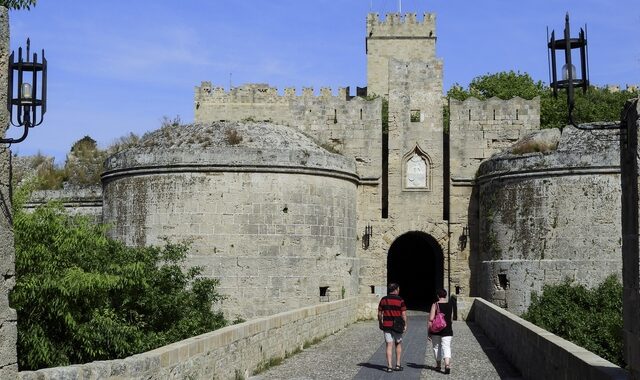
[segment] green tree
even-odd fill
[[[25,9],[29,10],[31,7],[36,5],[37,0],[0,0],[0,5],[9,9]]]
[[[222,298],[216,291],[217,280],[200,277],[200,268],[181,269],[189,245],[185,243],[175,244],[167,242],[162,246],[131,248],[109,238],[105,235],[105,227],[90,223],[86,218],[69,216],[61,205],[53,203],[39,208],[32,213],[23,212],[21,206],[26,196],[24,191],[18,193],[14,205],[14,221],[16,256],[16,285],[10,296],[11,304],[18,312],[18,359],[20,367],[25,370],[126,357],[224,326],[226,322],[221,314],[212,312],[211,307]]]
[[[477,77],[472,80],[467,90],[456,84],[449,91],[447,95],[458,99],[463,100],[471,96],[481,99],[488,99],[492,97],[497,97],[503,99],[509,99],[518,96],[527,99],[532,99],[537,96],[541,95],[546,91],[544,85],[541,81],[534,81],[528,74],[511,71],[506,72],[500,72],[493,74],[488,74]]]
[[[95,140],[87,135],[73,144],[65,162],[65,171],[68,183],[77,186],[100,185],[100,176],[103,170],[103,164],[106,157],[106,151],[99,150]]]
[[[622,286],[615,276],[610,276],[596,288],[588,289],[581,285],[574,285],[568,280],[559,285],[544,285],[542,295],[532,294],[531,304],[523,318],[608,360],[624,368],[625,364],[623,349],[622,328],[623,324],[622,307]]]

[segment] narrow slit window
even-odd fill
[[[363,111],[364,110],[360,109],[360,120],[364,119],[363,118]]]
[[[469,108],[468,113],[468,120],[471,121],[471,111]]]
[[[496,111],[494,108],[493,113],[493,120],[496,120]]]
[[[516,114],[515,117],[516,115],[516,120],[519,120],[519,109],[516,109]]]
[[[334,116],[333,123],[336,124],[337,124],[337,109],[334,109]]]

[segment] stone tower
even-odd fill
[[[381,245],[372,254],[377,257],[373,260],[379,267],[370,272],[378,272],[378,278],[367,279],[367,259],[363,261],[363,282],[399,282],[405,299],[418,308],[423,307],[422,302],[429,302],[437,287],[447,287],[449,270],[445,259],[448,245],[448,226],[445,215],[446,198],[443,117],[442,61],[435,56],[435,14],[426,14],[419,20],[415,14],[389,14],[382,21],[376,13],[367,16],[367,95],[380,96],[388,102],[388,124],[383,126],[383,164],[380,184],[382,197],[380,229],[382,233]],[[385,273],[380,276],[379,268]]]
[[[367,71],[368,93],[387,97],[388,93],[389,62],[391,58],[406,62],[417,61],[427,62],[433,60],[435,56],[435,44],[436,40],[435,27],[435,15],[427,13],[420,22],[414,14],[408,14],[403,17],[399,14],[388,14],[385,20],[381,21],[378,14],[368,14],[367,19],[367,35],[366,39]]]

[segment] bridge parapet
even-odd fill
[[[333,333],[362,318],[373,318],[369,306],[374,300],[370,298],[351,297],[343,300],[329,302],[252,320],[207,333],[123,359],[106,361],[99,361],[85,364],[30,371],[19,372],[19,380],[78,379],[82,378],[103,379],[143,378],[148,379],[230,379],[245,378],[269,366],[270,361],[287,356],[304,348],[309,344]]]
[[[520,371],[524,379],[613,379],[618,380],[630,378],[628,372],[621,368],[589,351],[551,333],[481,298],[474,298],[468,320],[473,320],[484,332],[487,336],[500,350],[510,363]]]

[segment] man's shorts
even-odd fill
[[[385,342],[389,343],[394,342],[397,344],[402,342],[403,335],[404,334],[393,331],[384,331],[384,334]]]

